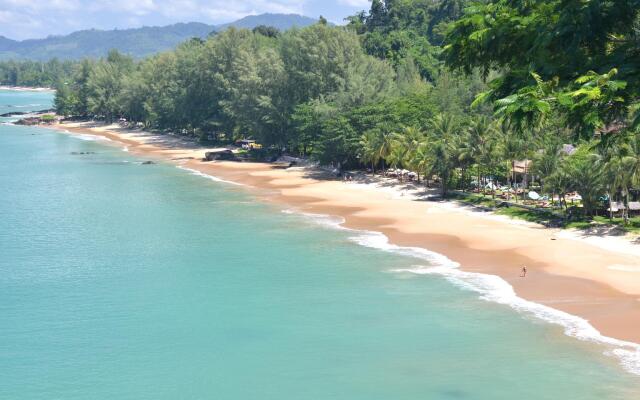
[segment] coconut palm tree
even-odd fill
[[[574,189],[573,184],[573,180],[569,173],[567,169],[563,165],[556,170],[556,171],[546,178],[546,185],[553,193],[557,193],[559,198],[560,208],[562,208],[564,204],[565,213],[567,208],[566,198],[566,194]]]
[[[560,137],[554,134],[550,134],[546,135],[542,135],[538,141],[536,146],[539,150],[534,156],[533,168],[532,172],[541,178],[541,191],[543,192],[548,189],[546,186],[546,179],[556,171],[559,167],[560,161],[562,157],[561,151],[562,147],[562,141]]]
[[[566,158],[562,165],[562,170],[571,177],[571,185],[573,189],[579,193],[582,198],[583,209],[586,216],[590,216],[596,205],[599,197],[606,190],[604,170],[598,165],[598,155],[593,152],[591,146],[585,145],[578,148],[576,152]]]
[[[419,158],[416,157],[418,149],[425,139],[425,135],[423,131],[418,128],[413,126],[403,128],[402,132],[395,135],[396,137],[395,145],[400,148],[399,153],[403,159],[401,164],[410,170],[416,171],[420,162]]]
[[[380,136],[377,132],[370,130],[361,136],[360,143],[360,158],[362,162],[366,164],[371,164],[372,172],[375,176],[375,169],[381,158],[379,150],[380,146]]]
[[[613,184],[621,192],[624,204],[623,218],[626,225],[629,220],[628,206],[629,202],[629,192],[631,188],[640,184],[640,134],[633,132],[629,132],[619,136],[613,146],[614,150],[605,168],[606,173],[613,178]]]
[[[454,136],[457,127],[452,116],[447,114],[438,114],[429,121],[429,146],[427,159],[430,161],[430,169],[436,173],[440,179],[441,183],[441,194],[444,198],[447,194],[451,177],[456,165],[456,150]]]
[[[394,134],[387,128],[384,127],[376,131],[378,135],[377,148],[377,152],[379,157],[382,162],[382,171],[384,175],[385,169],[387,160],[392,150],[393,146],[394,138]]]
[[[499,136],[502,142],[500,148],[502,151],[502,158],[508,161],[510,173],[508,182],[510,187],[514,187],[516,182],[515,169],[515,162],[526,158],[526,140],[521,135],[517,135],[512,131],[508,127],[505,123],[500,123],[498,127]],[[515,197],[516,203],[518,200],[517,194]]]
[[[467,172],[475,162],[477,154],[475,144],[471,141],[471,136],[468,130],[462,130],[461,133],[455,136],[455,143],[457,163],[461,170],[460,179],[461,183],[460,187],[463,192],[467,190],[466,180],[467,176]]]
[[[495,163],[496,151],[496,144],[494,132],[494,128],[484,116],[479,118],[474,119],[467,129],[471,154],[477,166],[477,172],[478,186],[483,181],[482,176],[482,172],[491,172]],[[483,185],[483,194],[484,190],[485,185]]]

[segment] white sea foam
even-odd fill
[[[244,186],[243,184],[235,182],[222,179],[215,176],[206,174],[196,170],[180,166],[177,166],[178,169],[184,170],[190,172],[194,175],[202,177],[217,182],[225,183],[240,186]]]
[[[125,146],[126,147],[123,147],[122,151],[127,152],[129,152],[129,148]]]
[[[24,105],[10,105],[7,107],[19,108],[23,108],[38,107],[45,106],[42,104],[28,104]]]
[[[418,247],[404,247],[395,245],[389,242],[387,236],[380,232],[355,230],[343,227],[344,219],[324,215],[299,212],[294,209],[290,209],[283,212],[300,214],[321,225],[332,228],[348,231],[354,233],[349,239],[360,245],[427,261],[429,266],[415,266],[411,268],[392,270],[396,273],[408,273],[420,275],[440,275],[458,287],[479,293],[482,300],[488,301],[508,306],[521,314],[534,317],[545,322],[562,326],[566,335],[585,341],[593,342],[605,346],[604,354],[618,358],[622,366],[631,373],[640,375],[640,344],[620,340],[604,336],[585,319],[559,310],[518,297],[511,285],[499,276],[465,271],[458,268],[459,264],[441,254]]]
[[[77,138],[86,141],[110,141],[112,140],[106,137],[96,135],[84,134],[73,136]],[[67,132],[69,131],[64,131]]]

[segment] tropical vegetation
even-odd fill
[[[581,218],[619,215],[626,224],[640,185],[640,92],[640,0],[600,2],[563,0],[516,2],[509,0],[482,1],[374,0],[369,11],[352,16],[345,27],[328,26],[323,18],[313,26],[281,32],[274,28],[231,29],[209,38],[191,40],[170,51],[137,62],[115,51],[103,59],[75,64],[70,79],[57,82],[56,108],[61,115],[112,120],[124,118],[150,129],[192,136],[201,140],[232,141],[237,138],[253,138],[274,152],[308,157],[338,169],[359,168],[407,179],[438,188],[441,196],[471,191],[508,202],[547,207],[548,212]]]

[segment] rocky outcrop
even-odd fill
[[[25,125],[27,126],[38,125],[42,122],[40,118],[41,117],[28,117],[19,120],[14,123],[17,125]]]
[[[7,118],[7,117],[11,117],[20,116],[28,114],[27,112],[10,112],[8,113],[0,114],[0,117]]]
[[[204,161],[214,161],[218,160],[223,161],[240,161],[236,155],[232,150],[226,149],[221,149],[221,150],[206,152],[205,155]]]
[[[58,122],[58,118],[51,114],[44,114],[42,115],[38,115],[24,118],[19,120],[14,123],[17,125],[25,125],[29,126],[38,125],[50,125]]]

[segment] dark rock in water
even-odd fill
[[[142,165],[149,165],[156,164],[152,161],[145,161],[140,164]]]
[[[69,154],[74,155],[86,155],[97,154],[94,152],[72,152]]]
[[[26,115],[31,114],[37,115],[50,114],[55,114],[56,110],[54,109],[45,109],[47,110],[31,111],[26,112],[20,111],[10,112],[2,114],[0,114],[0,117],[10,117]]]
[[[17,125],[24,125],[29,126],[36,125],[40,124],[41,121],[40,118],[36,117],[27,117],[29,118],[24,118],[19,120],[14,123]]]
[[[0,117],[11,117],[25,115],[29,113],[25,112],[10,112],[8,113],[0,114]]]

